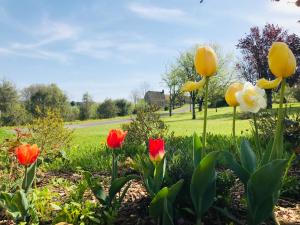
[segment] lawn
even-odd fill
[[[203,125],[203,111],[201,112],[196,112],[196,120],[192,120],[191,112],[189,112],[174,114],[171,118],[165,114],[162,118],[166,123],[169,127],[170,131],[174,131],[175,135],[179,136],[182,135],[191,135],[195,132],[202,133]],[[73,141],[74,145],[93,145],[105,141],[105,138],[109,130],[113,128],[120,128],[122,124],[120,123],[114,123],[112,124],[107,124],[77,129],[74,130],[74,137]],[[208,109],[208,124],[207,128],[208,132],[216,134],[229,135],[231,134],[232,124],[232,107],[223,107],[218,109],[217,111],[213,108]],[[246,120],[237,119],[236,124],[236,134],[239,135],[244,134],[250,132],[251,128],[249,120],[245,119]],[[0,141],[10,133],[7,132],[8,128],[2,128],[0,131]],[[300,111],[300,103],[294,103],[290,105],[296,110]],[[83,124],[102,121],[107,121],[105,120],[91,120],[80,122]],[[118,120],[122,119],[122,117],[112,119],[113,120]],[[277,109],[278,105],[274,104],[273,108]],[[123,117],[127,119],[130,117]],[[183,106],[187,108],[189,106]],[[77,121],[76,124],[80,124]],[[181,109],[177,109],[176,111]],[[239,110],[238,113],[239,116]]]

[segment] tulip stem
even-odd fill
[[[27,191],[27,172],[28,168],[29,167],[25,166],[25,172],[24,181],[23,188],[25,191],[26,193]]]
[[[283,153],[283,124],[284,114],[283,107],[284,95],[286,83],[286,79],[284,78],[282,81],[280,93],[280,100],[278,112],[278,117],[276,125],[275,135],[271,153],[270,158],[270,159],[274,159],[281,158]]]
[[[235,130],[236,132],[236,125],[235,127],[236,122],[235,124],[236,116],[236,106],[234,106],[233,109],[233,121],[232,132],[234,144],[235,149],[237,146],[236,138],[236,134]]]
[[[202,152],[202,156],[205,155],[206,140],[206,136],[207,120],[207,116],[208,100],[208,89],[209,81],[209,77],[207,77],[205,82],[205,86],[204,101],[204,118],[203,131],[202,142],[203,142],[202,144],[203,148]]]
[[[255,130],[254,129],[255,137],[255,142],[257,143],[255,143],[259,154],[261,157],[261,148],[260,144],[258,131],[257,118],[256,113],[253,113],[254,128]]]
[[[117,157],[113,151],[112,156],[112,173],[111,184],[117,177]]]

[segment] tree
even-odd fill
[[[137,104],[139,100],[143,98],[145,96],[141,96],[141,94],[139,90],[137,89],[135,89],[131,91],[131,93],[130,97],[132,100],[135,106]]]
[[[198,81],[201,79],[199,75],[197,73],[194,66],[194,56],[195,48],[192,49],[194,50],[184,52],[180,54],[179,58],[177,59],[177,63],[182,73],[177,73],[180,75],[181,79],[181,82],[182,86],[186,81]],[[192,92],[190,92],[191,103],[192,107],[192,119],[196,119],[195,106],[197,98],[198,92],[194,91]]]
[[[131,103],[124,99],[117,99],[119,100],[115,100],[115,104],[117,108],[118,112],[117,115],[120,116],[125,116],[129,114],[130,114],[131,107]]]
[[[16,88],[14,84],[9,81],[5,80],[2,80],[0,84],[0,124],[5,125],[17,125],[25,123],[29,119],[25,109],[23,105],[21,104],[19,100],[19,96]]]
[[[68,100],[66,95],[65,94],[56,84],[52,84],[48,85],[36,84],[38,85],[32,85],[24,89],[22,93],[25,104],[26,109],[34,116],[46,115],[47,110],[54,110],[52,109],[58,110],[61,115],[63,115],[66,110],[66,108],[68,104],[67,100]]]
[[[79,119],[82,120],[86,120],[90,118],[92,105],[93,105],[93,101],[92,97],[87,93],[89,92],[87,92],[83,94],[82,101],[80,105]]]
[[[16,88],[11,82],[6,80],[2,80],[0,84],[0,112],[2,113],[6,113],[10,107],[18,103],[18,93]]]
[[[274,79],[274,77],[270,71],[268,65],[268,61],[267,57],[269,49],[274,41],[282,41],[287,43],[295,55],[298,63],[300,60],[300,38],[295,34],[288,34],[288,31],[277,25],[270,24],[266,24],[261,31],[258,26],[250,28],[250,33],[244,37],[240,39],[236,47],[241,50],[243,63],[242,63],[236,67],[240,70],[241,75],[248,81],[255,83],[256,80],[263,78],[270,80]],[[298,68],[295,75],[287,79],[288,84],[292,86],[299,80],[300,74],[300,69]],[[266,90],[267,100],[267,107],[270,108],[272,107],[272,90]]]
[[[180,94],[180,77],[181,77],[180,73],[182,72],[178,66],[173,65],[169,71],[164,74],[162,79],[168,88],[169,90],[169,116],[172,116],[172,109],[176,108],[175,107],[175,103],[176,97],[178,97]]]
[[[118,109],[114,102],[110,99],[106,99],[103,103],[99,105],[97,109],[97,113],[99,118],[111,118],[116,116],[118,112]]]

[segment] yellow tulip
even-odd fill
[[[263,78],[259,80],[257,80],[256,85],[257,86],[263,89],[272,89],[277,88],[282,80],[282,79],[283,78],[279,77],[274,80],[270,81]]]
[[[195,56],[194,62],[196,70],[198,74],[204,77],[208,77],[212,76],[216,73],[217,69],[217,59],[216,55],[214,51],[211,47],[201,47],[197,49]]]
[[[294,55],[286,43],[282,42],[274,42],[271,47],[269,51],[268,58],[269,67],[272,73],[277,77],[285,78],[290,76],[294,74],[296,69],[296,59]]]
[[[197,90],[202,89],[205,83],[205,78],[202,79],[198,82],[187,81],[182,87],[181,90],[184,92],[191,92]]]
[[[239,104],[236,98],[236,94],[237,92],[242,90],[243,88],[243,84],[238,82],[231,84],[228,88],[225,94],[225,99],[228,105],[231,106],[238,106]]]

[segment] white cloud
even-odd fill
[[[142,17],[157,20],[168,21],[176,19],[174,20],[177,20],[185,16],[185,12],[179,9],[173,8],[164,8],[155,6],[136,4],[130,4],[128,7],[129,10],[137,14]]]

